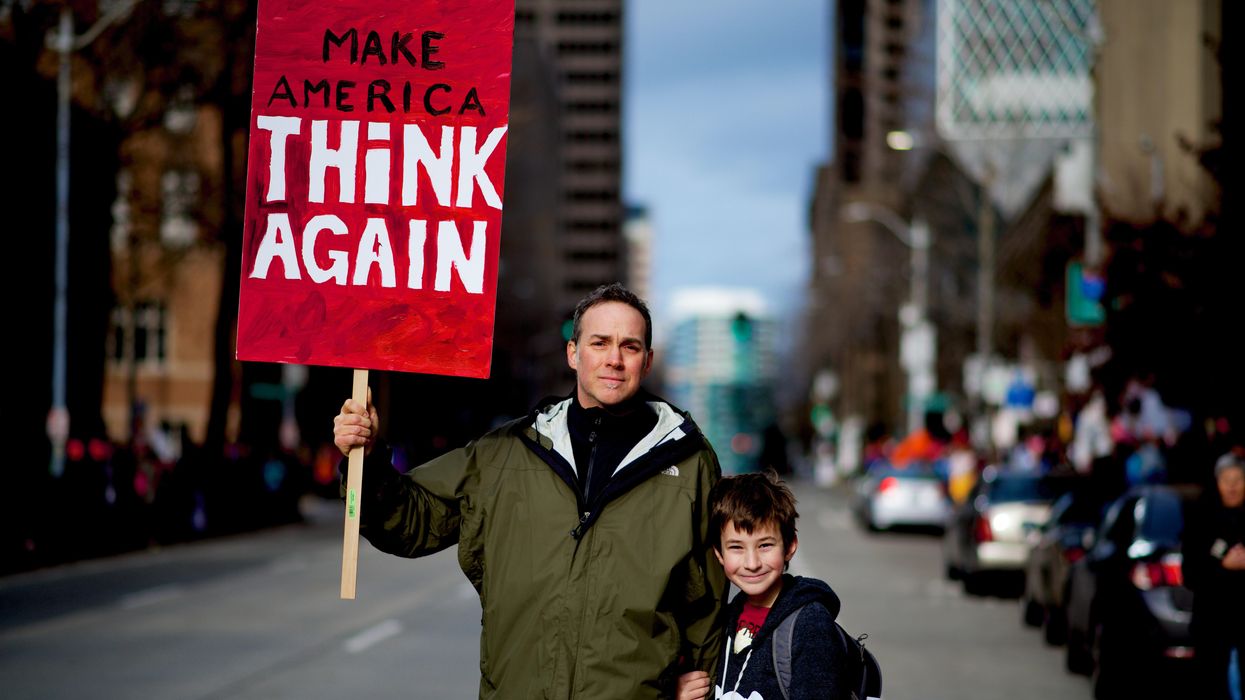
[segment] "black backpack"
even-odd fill
[[[882,700],[882,678],[879,664],[871,652],[866,649],[864,642],[868,634],[853,638],[835,621],[835,628],[848,652],[849,686],[852,690],[851,700]],[[784,700],[789,700],[789,688],[792,676],[792,643],[796,621],[803,606],[782,621],[774,633],[772,647],[774,668]]]

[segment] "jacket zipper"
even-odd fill
[[[590,433],[589,440],[592,444],[585,476],[581,490],[581,493],[585,507],[576,526],[570,533],[573,539],[577,541],[582,537],[587,523],[591,516],[592,509],[589,500],[589,489],[593,472],[598,444],[596,440],[598,434],[594,431]],[[598,426],[600,422],[598,418],[597,422]]]

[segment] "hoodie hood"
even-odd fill
[[[724,700],[776,700],[787,696],[781,689],[774,666],[773,655],[774,634],[783,621],[802,609],[794,630],[793,645],[798,648],[810,645],[816,655],[824,651],[827,665],[819,666],[816,672],[805,671],[793,677],[794,684],[789,688],[791,697],[843,697],[842,673],[829,670],[841,668],[845,658],[842,646],[830,632],[840,610],[840,599],[827,584],[819,580],[784,574],[783,587],[763,623],[748,646],[742,650],[734,650],[732,636],[747,596],[742,593],[736,595],[728,609],[727,639],[715,682],[715,696]]]
[[[767,639],[784,619],[806,605],[817,602],[825,608],[832,618],[836,620],[841,608],[840,599],[830,586],[821,580],[784,574],[782,578],[783,584],[782,589],[765,620],[764,624],[754,639],[754,645]],[[730,619],[737,619],[747,596],[740,591],[731,602],[729,610]]]

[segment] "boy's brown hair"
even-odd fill
[[[760,473],[752,473],[723,477],[710,491],[709,544],[721,554],[721,532],[727,523],[733,523],[736,529],[751,534],[758,528],[771,523],[778,528],[786,552],[795,540],[797,514],[794,495],[772,470]]]

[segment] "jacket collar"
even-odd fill
[[[646,395],[644,400],[657,416],[656,424],[624,457],[616,469],[616,473],[662,444],[683,439],[689,434],[684,426],[688,421],[683,415],[666,402],[654,396]],[[553,450],[571,466],[575,463],[568,422],[573,398],[569,397],[548,405],[536,412],[532,426],[538,435],[550,441]]]

